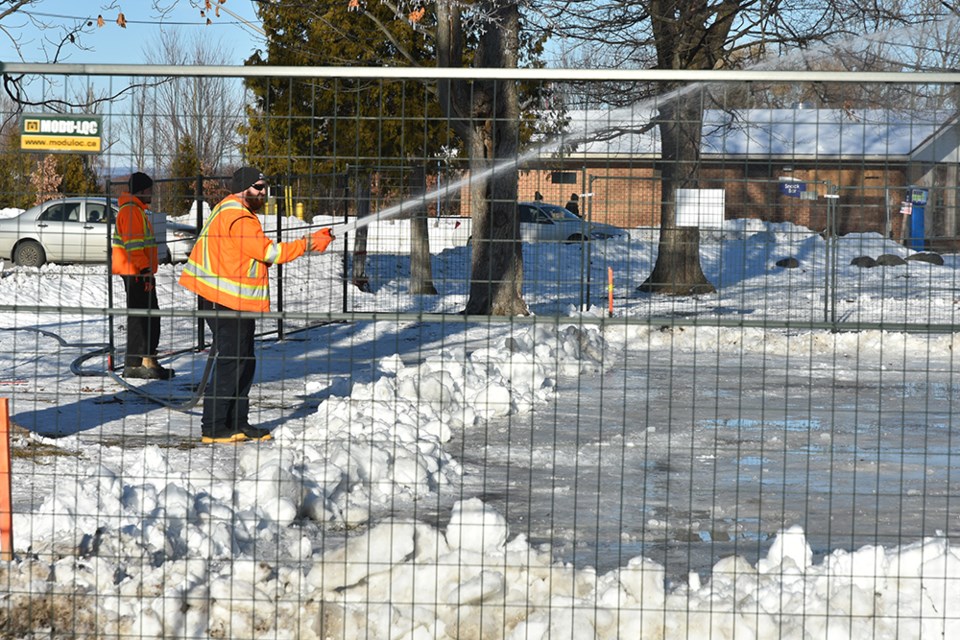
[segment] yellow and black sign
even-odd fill
[[[99,153],[101,149],[101,138],[102,124],[100,116],[45,114],[26,114],[21,117],[21,150],[33,151],[79,153]]]

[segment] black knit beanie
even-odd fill
[[[262,172],[256,168],[247,166],[239,169],[233,174],[231,186],[231,193],[241,193],[260,180],[264,179]]]
[[[129,179],[129,189],[131,194],[141,193],[146,190],[152,187],[153,181],[147,174],[140,172],[134,172]]]

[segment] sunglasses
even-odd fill
[[[268,185],[264,183],[256,183],[258,184],[254,184],[249,187],[257,191],[263,191],[267,189]]]

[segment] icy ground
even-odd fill
[[[390,320],[328,324],[300,332],[292,320],[282,343],[267,334],[260,347],[253,417],[276,431],[274,442],[236,447],[200,447],[198,410],[177,411],[143,399],[102,375],[75,375],[69,366],[106,343],[108,294],[103,267],[5,268],[0,294],[19,308],[0,317],[0,354],[14,422],[31,432],[14,436],[15,561],[0,566],[6,593],[0,619],[13,638],[55,633],[149,637],[639,638],[897,638],[960,637],[960,556],[956,547],[958,482],[953,442],[953,334],[910,334],[872,328],[874,322],[954,322],[955,256],[941,266],[918,262],[868,271],[847,266],[855,255],[910,252],[877,236],[845,237],[841,243],[837,317],[869,326],[855,332],[802,327],[824,321],[824,240],[806,229],[736,220],[702,246],[703,269],[719,289],[716,295],[665,301],[632,292],[656,258],[656,242],[646,233],[592,248],[588,259],[579,246],[525,248],[525,296],[536,316],[511,322]],[[408,295],[403,257],[378,255],[370,263],[372,293],[349,292],[350,309],[384,312],[457,312],[463,307],[469,249],[460,246],[434,256],[434,276],[440,295],[423,298]],[[286,266],[284,300],[289,310],[319,314],[341,310],[340,255],[335,251]],[[191,351],[197,323],[186,315],[167,318],[162,335],[175,380],[146,383],[145,390],[176,403],[190,396],[204,366],[204,354]],[[176,285],[178,266],[163,268],[158,283],[163,309],[189,310],[193,300]],[[606,267],[615,273],[615,314],[606,319]],[[590,273],[590,310],[580,313],[582,267]],[[81,365],[87,373],[103,372],[107,358],[96,354]],[[801,258],[800,270],[774,267],[787,254]],[[676,325],[647,321],[650,317],[687,320]]]

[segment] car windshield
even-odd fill
[[[556,222],[567,221],[571,220],[579,222],[580,218],[565,208],[557,205],[540,205],[541,211],[547,215],[552,220]]]

